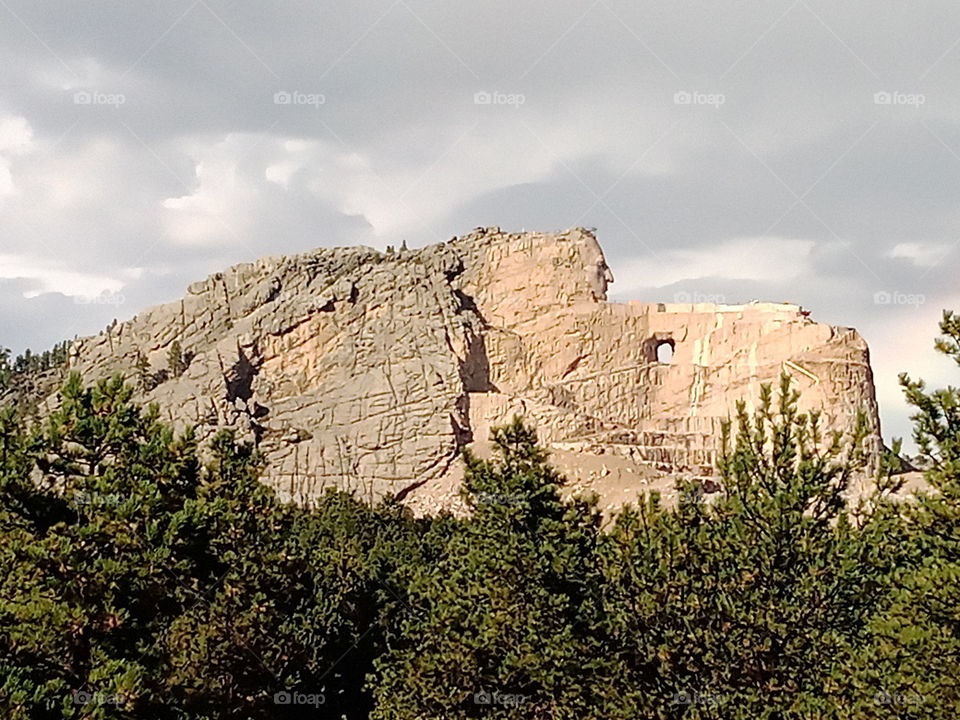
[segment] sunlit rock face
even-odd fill
[[[655,473],[709,475],[716,457],[721,423],[734,413],[739,399],[754,407],[762,385],[790,373],[805,410],[821,410],[825,427],[849,430],[861,410],[871,426],[871,453],[880,452],[879,427],[868,349],[855,330],[814,323],[798,305],[761,303],[745,305],[609,303],[605,295],[613,277],[594,234],[581,228],[558,233],[507,233],[489,227],[436,246],[383,253],[367,248],[323,249],[236,266],[191,286],[182,301],[150,309],[102,334],[75,342],[70,365],[92,379],[122,371],[132,379],[141,353],[162,376],[171,344],[177,340],[192,356],[186,372],[143,394],[175,424],[195,424],[204,438],[227,426],[259,445],[268,461],[265,481],[293,501],[309,502],[329,486],[351,490],[368,499],[397,494],[424,512],[456,504],[462,447],[486,442],[491,428],[521,414],[535,424],[543,442],[575,464],[602,455],[637,471],[622,475],[626,484]]]

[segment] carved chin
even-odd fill
[[[607,289],[607,282],[605,277],[600,274],[591,274],[590,279],[590,285],[596,299],[603,299]]]

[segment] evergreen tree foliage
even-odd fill
[[[12,405],[0,411],[0,716],[17,720],[66,718],[255,719],[317,717],[392,720],[479,718],[695,720],[853,719],[953,720],[960,708],[960,389],[933,390],[904,375],[900,381],[914,410],[914,439],[926,461],[929,490],[909,499],[892,495],[899,482],[889,461],[873,495],[855,503],[849,493],[863,471],[864,421],[845,437],[823,426],[819,415],[798,412],[798,396],[785,376],[776,391],[766,386],[752,415],[742,405],[725,432],[717,471],[721,492],[706,496],[697,482],[679,480],[680,505],[668,508],[655,493],[603,519],[593,498],[569,497],[532,429],[519,420],[493,431],[493,458],[465,454],[465,516],[414,517],[394,500],[373,506],[331,489],[306,506],[284,505],[264,482],[264,462],[257,449],[228,430],[206,438],[160,421],[158,408],[134,403],[134,388],[115,378],[88,385],[75,373],[62,385],[57,408],[40,421]],[[0,352],[0,378],[9,390],[47,361]],[[945,312],[937,348],[960,365],[960,316]],[[134,377],[140,391],[156,378],[141,355]],[[169,373],[185,372],[191,358],[172,346]]]
[[[605,678],[610,675],[601,636],[595,632],[600,623],[599,517],[590,501],[562,502],[558,493],[562,479],[549,467],[532,431],[518,420],[492,434],[500,459],[488,462],[467,454],[463,493],[474,513],[470,520],[448,524],[437,561],[417,567],[411,580],[396,635],[392,636],[389,651],[378,663],[375,718],[494,718],[498,717],[569,718],[606,715],[604,709],[615,702]]]
[[[832,683],[838,657],[864,635],[864,626],[882,597],[880,583],[894,558],[874,527],[855,528],[841,497],[858,465],[857,448],[865,435],[862,423],[851,438],[822,438],[817,415],[805,416],[797,412],[797,396],[784,376],[776,402],[769,387],[763,388],[757,413],[751,418],[740,405],[733,448],[726,430],[719,470],[725,492],[708,504],[692,484],[683,485],[679,509],[667,512],[656,497],[618,516],[607,550],[608,583],[607,615],[624,668],[628,668],[629,717],[750,718],[831,717],[846,690]]]
[[[44,427],[27,433],[11,410],[0,416],[3,466],[0,523],[5,541],[0,550],[0,702],[6,718],[94,717],[217,718],[315,717],[320,701],[332,717],[363,705],[365,674],[372,662],[362,647],[353,663],[360,671],[346,674],[338,661],[367,638],[367,649],[375,645],[378,606],[366,566],[376,511],[342,494],[326,495],[314,513],[278,504],[272,492],[257,480],[261,462],[255,451],[225,433],[213,438],[211,462],[198,461],[196,438],[189,429],[178,435],[157,420],[157,408],[140,409],[130,402],[132,390],[116,378],[86,389],[74,374],[63,388],[61,406]],[[313,704],[290,706],[277,703],[285,692],[301,693]]]
[[[960,389],[953,386],[928,392],[923,380],[914,380],[903,374],[899,379],[909,404],[914,407],[914,440],[928,468],[924,475],[931,489],[919,495],[916,502],[904,507],[902,547],[906,556],[887,580],[888,602],[872,623],[873,643],[855,662],[857,682],[872,691],[875,701],[858,709],[863,718],[955,718],[960,707]],[[936,341],[935,348],[960,366],[960,315],[946,311],[939,326],[943,336]]]
[[[12,388],[27,375],[44,372],[64,366],[68,360],[70,341],[64,341],[55,345],[49,350],[36,354],[28,349],[11,361],[11,351],[6,348],[0,347],[0,393]]]
[[[193,353],[184,351],[179,340],[176,340],[172,342],[167,354],[168,371],[170,376],[176,378],[184,374],[188,368],[193,358]]]

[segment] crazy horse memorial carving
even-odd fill
[[[867,344],[855,330],[816,323],[797,305],[772,303],[736,305],[607,302],[607,285],[614,279],[593,233],[579,228],[557,233],[508,233],[489,227],[438,245],[386,253],[363,247],[323,249],[236,266],[191,286],[183,300],[154,308],[73,345],[70,365],[90,380],[120,372],[133,378],[138,357],[146,357],[153,371],[162,372],[174,341],[189,351],[189,367],[143,394],[174,422],[195,424],[203,438],[226,426],[258,444],[269,462],[264,480],[293,501],[307,502],[332,485],[372,498],[398,494],[424,512],[456,504],[461,449],[470,442],[482,447],[491,428],[519,414],[530,421],[580,489],[613,482],[630,498],[660,477],[678,475],[708,476],[714,463],[722,421],[734,414],[738,399],[753,407],[762,383],[776,383],[781,372],[789,373],[801,395],[801,410],[820,409],[826,428],[851,429],[859,410],[867,414],[873,452],[880,450],[879,424]]]

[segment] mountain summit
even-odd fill
[[[158,403],[164,415],[177,424],[195,424],[202,437],[228,426],[257,443],[268,462],[264,480],[288,499],[308,503],[330,485],[373,499],[394,494],[427,511],[456,504],[461,449],[471,443],[482,446],[491,428],[521,414],[537,427],[541,440],[570,465],[596,468],[577,481],[586,488],[614,474],[622,489],[639,492],[653,472],[709,476],[717,453],[721,422],[734,414],[737,400],[752,408],[763,385],[788,372],[801,392],[801,410],[820,409],[827,428],[852,429],[858,411],[867,414],[874,456],[880,449],[879,423],[867,345],[855,330],[816,323],[797,305],[765,303],[738,305],[607,302],[607,288],[613,277],[593,232],[580,228],[557,233],[506,233],[497,228],[479,228],[468,235],[419,249],[381,252],[363,247],[323,249],[239,265],[190,286],[183,300],[156,307],[73,344],[68,364],[88,381],[122,372],[139,385],[145,400]]]

